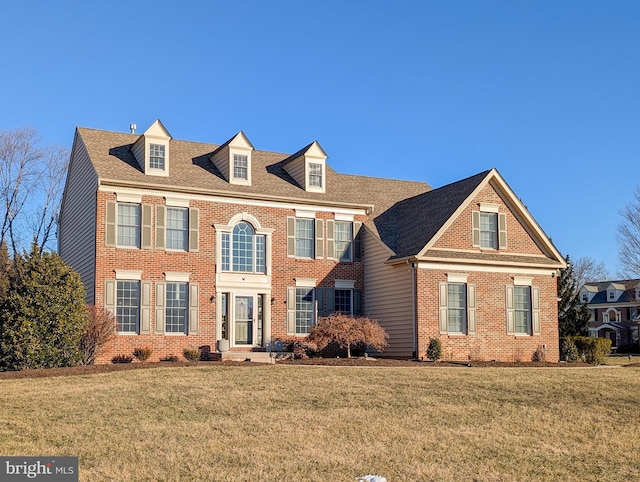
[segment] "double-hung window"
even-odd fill
[[[335,221],[334,245],[335,249],[334,257],[342,261],[352,261],[353,223],[348,221]]]
[[[322,173],[322,164],[316,163],[309,163],[309,185],[313,187],[317,187],[322,188],[323,184]]]
[[[447,331],[450,333],[466,333],[466,321],[467,317],[466,308],[466,284],[462,283],[448,283],[447,312]]]
[[[314,288],[299,287],[295,289],[295,335],[304,335],[309,333],[314,324],[315,310]]]
[[[295,253],[296,257],[307,258],[314,258],[314,219],[295,219]]]
[[[181,250],[188,251],[188,242],[189,222],[188,218],[189,210],[185,208],[167,207],[166,212],[167,219],[166,230],[166,248],[169,249]]]
[[[171,283],[166,283],[165,332],[170,333],[187,333],[187,322],[188,296],[187,283],[179,282],[173,282]]]
[[[439,282],[439,330],[441,334],[458,335],[473,335],[476,331],[476,289],[474,284],[467,283],[467,274],[451,273],[447,275],[448,282]]]
[[[259,234],[255,234],[255,229],[248,223],[243,221],[236,224],[230,233],[226,232],[221,233],[221,265],[222,271],[254,273],[262,274],[266,273],[266,239],[265,235]]]
[[[149,144],[149,168],[163,170],[165,169],[165,146],[160,144]]]
[[[335,312],[346,314],[353,314],[352,305],[353,307],[352,298],[353,290],[349,289],[335,289],[334,296]]]
[[[490,213],[480,212],[480,246],[484,248],[498,249],[498,217],[497,213]]]
[[[513,291],[514,322],[515,332],[517,334],[531,334],[532,311],[531,294],[531,286],[514,286]]]
[[[140,308],[140,281],[132,281],[118,280],[116,286],[116,315],[118,332],[123,333],[139,333]]]
[[[123,247],[140,247],[141,220],[140,205],[131,203],[117,203],[117,245]]]
[[[236,179],[248,180],[248,155],[233,154],[233,177]]]

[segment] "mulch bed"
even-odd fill
[[[461,362],[449,362],[441,361],[435,362],[381,358],[308,358],[310,359],[286,360],[278,361],[277,364],[288,365],[345,366],[362,367],[398,367],[431,368],[451,367],[466,368],[499,367],[586,367],[592,366],[584,363],[555,363],[529,362],[511,363],[490,361],[486,362],[473,361],[469,364]],[[58,368],[0,372],[0,379],[38,378],[64,376],[79,376],[130,370],[176,367],[231,366],[265,366],[264,364],[251,362],[218,361],[202,362],[159,362],[112,364]],[[634,364],[627,367],[640,368],[640,364]]]

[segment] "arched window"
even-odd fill
[[[221,238],[221,251],[222,271],[256,273],[266,274],[265,235],[257,235],[252,225],[242,220],[234,226],[231,233],[222,233]]]

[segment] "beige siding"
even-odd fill
[[[228,146],[217,153],[211,159],[213,163],[216,167],[221,173],[228,182],[230,180],[231,174],[229,171],[229,150]]]
[[[291,177],[304,189],[306,188],[305,175],[305,159],[303,155],[297,159],[287,164],[285,168]]]
[[[79,272],[86,290],[86,300],[88,304],[94,304],[95,286],[95,268],[96,196],[98,181],[97,175],[90,161],[86,148],[79,135],[76,135],[62,202],[59,225],[58,251],[63,260]]]
[[[145,143],[144,138],[141,137],[132,147],[132,151],[141,168],[144,173],[145,171]]]
[[[389,336],[389,347],[383,352],[383,356],[404,357],[411,357],[414,350],[413,314],[413,292],[412,269],[409,265],[390,266],[383,263],[389,258],[390,253],[379,239],[371,234],[369,230],[364,228],[363,259],[365,267],[365,316],[376,319],[387,332]]]

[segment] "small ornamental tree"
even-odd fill
[[[82,354],[82,364],[87,365],[92,365],[103,347],[115,338],[116,330],[116,318],[110,310],[99,307],[93,306],[87,306],[87,312],[88,316],[87,323],[80,341],[79,347]]]
[[[442,356],[442,347],[441,342],[439,338],[430,338],[429,345],[427,351],[427,358],[435,362],[435,361],[439,360]]]
[[[388,335],[384,329],[379,325],[377,321],[364,317],[353,317],[349,315],[340,313],[336,313],[324,318],[320,318],[317,323],[312,329],[308,338],[308,341],[316,344],[319,350],[321,350],[331,343],[334,342],[347,351],[347,357],[351,359],[351,346],[361,344],[379,351],[384,350],[387,346]]]
[[[39,247],[34,243],[30,253],[23,256],[17,255],[15,261],[16,270],[11,277],[7,294],[0,308],[0,369],[18,370],[28,368],[43,368],[72,366],[81,363],[82,357],[79,345],[87,320],[87,313],[84,300],[84,289],[78,273],[64,263],[56,253],[42,253]]]

